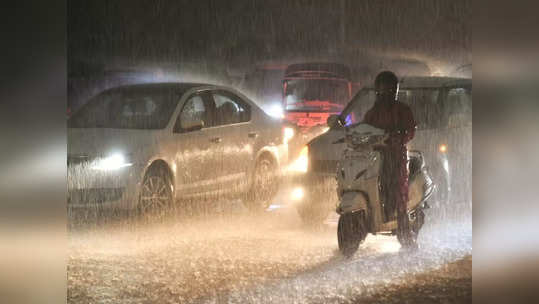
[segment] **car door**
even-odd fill
[[[214,116],[215,127],[222,139],[223,157],[222,168],[223,174],[220,183],[224,192],[242,191],[248,185],[248,177],[249,167],[252,163],[254,158],[254,147],[256,139],[259,135],[253,128],[251,121],[251,108],[249,104],[237,95],[227,90],[212,90],[211,94],[215,109]]]
[[[430,88],[401,88],[399,91],[399,100],[409,106],[413,114],[417,126],[415,135],[409,145],[410,149],[418,150],[422,152],[428,163],[434,162],[437,157],[439,146],[444,140],[446,133],[445,122],[442,115],[443,91],[438,87]]]
[[[414,117],[417,126],[414,138],[408,144],[409,150],[417,150],[421,152],[431,175],[438,188],[436,200],[445,199],[450,191],[449,183],[451,179],[450,170],[448,170],[448,162],[443,148],[447,143],[447,121],[444,117],[443,112],[444,90],[440,87],[404,87],[399,90],[399,101],[409,105]]]
[[[452,191],[452,198],[459,201],[471,201],[471,187],[470,182],[472,178],[472,92],[471,85],[460,85],[446,88],[444,104],[444,115],[447,121],[447,139],[441,144],[445,144],[444,152],[447,156],[448,163],[451,174],[451,188],[456,191]]]
[[[173,129],[177,150],[175,158],[177,176],[176,181],[177,193],[185,198],[204,195],[216,191],[218,187],[218,181],[222,174],[222,145],[218,130],[214,128],[213,113],[213,102],[210,95],[205,91],[199,91],[188,96],[182,106],[181,110],[178,115]],[[193,127],[199,120],[204,124],[200,127]]]

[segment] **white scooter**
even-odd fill
[[[386,234],[395,235],[397,228],[396,214],[385,214],[380,178],[383,159],[382,154],[373,148],[383,143],[387,136],[384,130],[376,128],[367,124],[358,124],[345,129],[345,138],[337,142],[345,141],[347,146],[344,151],[337,167],[337,177],[339,204],[336,211],[340,216],[338,224],[338,242],[341,253],[348,257],[356,252],[360,244],[366,237],[368,233],[377,234]],[[409,200],[407,205],[411,228],[415,239],[424,222],[424,209],[428,208],[427,201],[434,191],[435,186],[427,171],[422,155],[417,151],[409,151],[408,155],[410,176],[409,181]]]

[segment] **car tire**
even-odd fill
[[[309,226],[313,227],[320,226],[329,215],[332,210],[331,206],[322,199],[318,198],[298,205],[296,209],[303,223]]]
[[[335,212],[335,207],[338,203],[338,199],[335,188],[336,186],[333,180],[326,180],[307,187],[307,194],[304,202],[298,204],[296,208],[299,216],[305,225],[309,226],[320,226],[333,210]]]
[[[149,168],[146,174],[141,185],[140,193],[137,206],[137,214],[142,215],[157,215],[162,216],[169,212],[173,206],[174,201],[172,180],[166,169],[161,166],[155,166]]]
[[[266,210],[269,206],[272,200],[278,192],[278,184],[277,167],[271,157],[263,156],[256,163],[251,187],[247,196],[243,200],[246,207],[253,212],[260,212]]]

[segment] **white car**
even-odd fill
[[[472,94],[472,79],[437,77],[405,77],[400,81],[399,100],[409,105],[418,126],[414,138],[408,145],[409,150],[417,150],[421,152],[437,186],[436,201],[446,201],[450,198],[462,200],[470,199],[471,190],[470,186],[472,161]],[[300,206],[306,206],[302,210],[309,210],[302,216],[306,218],[314,218],[318,220],[334,207],[336,202],[335,179],[336,166],[344,148],[344,143],[336,143],[344,134],[342,127],[336,126],[309,142],[303,153],[302,169],[305,173],[291,197],[301,198]],[[375,103],[375,93],[373,87],[364,87],[352,99],[338,117],[344,125],[349,125],[361,122],[365,114]],[[299,192],[304,194],[300,196],[294,194]],[[451,191],[455,188],[459,191]]]
[[[277,191],[277,183],[281,165],[287,161],[287,149],[283,141],[284,131],[281,123],[268,116],[253,102],[240,93],[230,88],[212,85],[187,83],[161,83],[124,86],[107,90],[93,98],[78,111],[71,116],[68,122],[68,206],[72,208],[114,208],[141,211],[162,210],[178,199],[192,199],[230,197],[242,197],[249,208],[258,210],[264,209]]]

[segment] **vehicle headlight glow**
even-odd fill
[[[282,105],[279,103],[276,102],[267,108],[267,114],[273,117],[282,119],[284,117],[284,113]]]
[[[284,143],[284,144],[288,144],[289,141],[293,138],[295,133],[293,128],[289,127],[285,127],[283,131],[284,133],[283,139]]]
[[[447,145],[443,144],[442,143],[439,147],[439,151],[442,153],[448,152],[447,151]]]
[[[293,162],[289,165],[288,169],[289,171],[305,173],[308,171],[309,155],[308,157],[309,151],[308,146],[305,146],[301,151],[299,157]]]
[[[305,194],[304,193],[304,189],[300,187],[296,187],[291,193],[291,199],[295,201],[299,201],[302,200]]]
[[[107,157],[99,159],[93,164],[91,168],[97,170],[106,171],[115,170],[132,165],[132,163],[128,162],[126,158],[123,154],[117,153]]]

